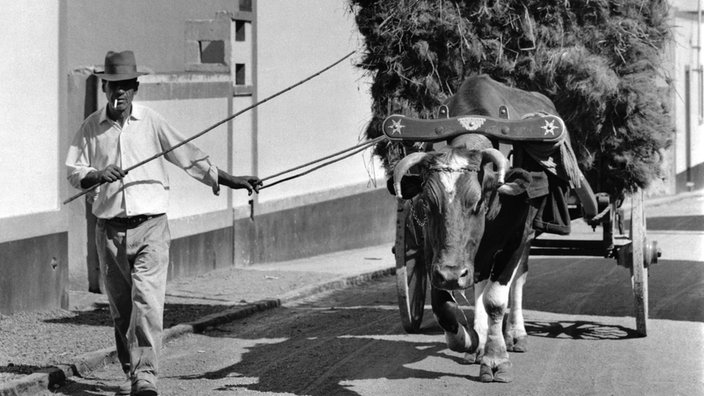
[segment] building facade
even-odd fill
[[[669,77],[673,80],[674,86],[672,110],[676,133],[672,150],[670,150],[671,160],[667,169],[670,176],[670,186],[669,191],[678,192],[697,190],[704,188],[704,85],[702,45],[702,39],[704,32],[702,28],[702,0],[672,0],[671,16],[674,39],[670,53],[671,61],[668,67]]]
[[[215,0],[203,2],[177,0],[109,2],[105,0],[29,1],[7,6],[0,17],[4,36],[16,38],[0,44],[11,57],[1,63],[4,92],[0,94],[3,145],[0,152],[4,167],[0,175],[3,192],[0,196],[0,313],[68,307],[68,287],[99,291],[98,268],[93,246],[94,219],[84,196],[63,204],[78,192],[67,185],[64,164],[67,147],[85,117],[106,104],[93,70],[100,69],[107,50],[133,50],[140,68],[151,73],[141,78],[136,100],[159,112],[188,138],[263,100],[268,101],[220,125],[194,141],[216,165],[234,174],[257,174],[261,179],[359,144],[370,113],[369,78],[354,66],[355,54],[329,70],[274,98],[267,98],[303,80],[357,49],[362,45],[346,1],[313,0],[281,1]],[[172,235],[170,278],[185,277],[218,268],[297,258],[392,241],[396,202],[385,190],[383,171],[367,151],[296,179],[267,188],[251,198],[241,191],[223,191],[219,197],[175,167],[170,167],[171,199],[168,213]]]

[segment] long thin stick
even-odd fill
[[[351,52],[323,69],[308,77],[270,96],[255,103],[224,119],[195,135],[166,150],[125,169],[125,174],[132,170],[162,156],[201,136],[208,132],[246,112],[288,91],[314,78],[335,66],[355,53],[357,51],[351,51]],[[84,195],[93,190],[104,183],[98,183],[83,191],[65,200],[62,204],[66,204]]]

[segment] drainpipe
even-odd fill
[[[701,36],[702,14],[702,0],[697,0],[698,5],[697,14],[697,42],[696,71],[698,74],[699,112],[699,124],[702,124],[704,121],[704,88],[702,82],[703,77],[704,79],[704,70],[702,69],[701,58]]]
[[[685,147],[686,169],[686,187],[688,191],[692,191],[694,184],[691,178],[691,131],[692,127],[691,122],[691,70],[689,65],[685,65],[685,76],[684,80],[685,88]]]

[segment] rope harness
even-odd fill
[[[260,190],[300,177],[327,166],[359,153],[381,141],[387,138],[383,135],[371,140],[367,141],[340,151],[318,159],[280,172],[261,179],[263,182],[277,177],[306,167],[335,157],[336,158],[302,172],[276,181],[272,183],[263,185]]]

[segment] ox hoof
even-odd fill
[[[528,349],[527,344],[527,336],[519,336],[515,338],[510,337],[506,341],[507,351],[520,353],[527,352]]]
[[[456,352],[473,352],[476,341],[473,342],[473,337],[469,334],[464,326],[460,325],[456,335],[446,331],[445,334],[446,343],[449,349]]]
[[[465,353],[464,358],[467,364],[478,364],[480,363],[483,356],[483,353],[478,351],[479,352],[473,353]]]
[[[481,382],[494,382],[507,383],[512,381],[513,379],[511,372],[511,368],[512,366],[511,362],[504,362],[493,368],[487,364],[481,364],[480,369],[480,373],[479,377]]]

